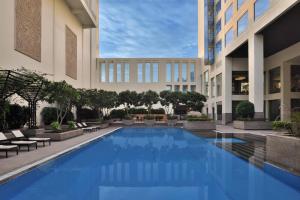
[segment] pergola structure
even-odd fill
[[[44,83],[44,78],[35,73],[24,73],[16,71],[10,70],[0,70],[0,106],[1,112],[4,112],[3,108],[5,103],[6,99],[15,94],[20,96],[28,102],[30,113],[29,128],[33,128],[36,127],[36,109],[37,101],[39,101],[39,94],[42,88]]]

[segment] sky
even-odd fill
[[[197,57],[197,0],[100,0],[100,18],[99,22],[100,34],[100,57],[105,58],[166,58],[170,57],[189,58]]]

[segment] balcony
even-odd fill
[[[92,10],[92,9],[89,8],[85,0],[65,0],[66,3],[69,7],[71,11],[77,18],[83,26],[85,28],[96,28],[97,26],[97,22],[96,17]]]

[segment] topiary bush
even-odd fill
[[[254,117],[255,111],[254,104],[248,101],[243,101],[239,103],[236,108],[236,113],[239,119],[253,119]]]
[[[57,121],[57,108],[53,107],[45,107],[42,111],[41,113],[43,121],[45,125],[50,125],[52,122]],[[65,125],[67,122],[68,121],[74,121],[74,116],[72,112],[68,112],[63,122]]]

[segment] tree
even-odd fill
[[[159,97],[160,95],[160,100],[159,100],[161,105],[164,107],[165,107],[166,113],[169,114],[170,114],[171,108],[171,98],[170,100],[172,93],[172,92],[168,90],[164,90],[166,91],[161,91]]]
[[[90,101],[88,93],[86,89],[77,89],[78,97],[75,103],[76,109],[76,113],[77,119],[80,123],[81,122],[81,118],[79,114],[84,106],[90,105],[89,104],[89,99]]]
[[[44,100],[51,104],[55,103],[58,109],[57,110],[57,121],[61,127],[63,121],[67,114],[72,108],[74,104],[77,100],[78,98],[78,94],[75,88],[63,81],[59,82],[52,82],[47,84],[47,86],[44,91],[46,95],[45,94]]]
[[[142,93],[141,98],[141,103],[146,106],[148,110],[148,114],[151,114],[152,105],[158,103],[159,101],[159,95],[155,92],[151,90],[150,90],[146,92],[144,92]]]
[[[131,106],[137,106],[138,104],[138,93],[134,91],[130,91],[128,90],[126,91],[120,92],[118,96],[118,101],[120,105],[124,105],[125,107],[125,109],[128,116],[128,111]]]
[[[190,110],[194,111],[198,111],[201,112],[204,105],[203,101],[204,102],[206,102],[206,97],[203,95],[197,92],[188,92],[184,94],[183,94],[182,98],[183,102],[182,103],[186,105],[189,109]]]

